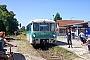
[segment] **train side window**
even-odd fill
[[[37,23],[33,23],[33,30],[35,31],[39,31],[39,24]]]
[[[31,23],[29,26],[29,31],[31,31]]]
[[[29,31],[29,24],[27,27],[27,31]]]
[[[27,27],[27,31],[31,31],[31,26],[30,23]]]
[[[55,31],[55,25],[56,24],[52,23],[50,25],[50,31]]]

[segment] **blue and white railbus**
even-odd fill
[[[44,19],[37,19],[35,20],[31,20],[27,26],[26,29],[27,29],[26,33],[27,39],[31,44],[42,44],[45,43],[43,44],[48,43],[54,43],[52,44],[56,43],[57,34],[56,29],[56,22],[52,20]]]

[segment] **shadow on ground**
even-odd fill
[[[68,43],[60,41],[56,41],[56,44],[40,44],[34,45],[32,46],[36,49],[47,50],[50,48],[55,47],[53,46],[64,45],[68,45]]]
[[[57,41],[56,44],[61,46],[66,45],[68,45],[68,43],[60,41]],[[74,48],[83,48],[80,46],[76,47],[78,46],[72,47]]]
[[[83,48],[81,47],[72,47],[75,48]]]
[[[6,40],[9,40],[7,41],[12,40],[16,40],[13,38],[6,38]]]
[[[56,41],[56,44],[59,45],[68,45],[68,43],[60,41]]]
[[[14,53],[12,58],[10,59],[13,60],[26,60],[24,56],[25,55],[23,55],[19,53]]]
[[[53,44],[44,44],[46,45],[42,44],[36,44],[38,45],[34,45],[32,46],[36,49],[45,50],[49,50],[49,48],[51,48],[58,45]]]

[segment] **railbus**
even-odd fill
[[[28,23],[30,24],[27,24],[26,29],[27,29],[26,33],[27,39],[31,44],[42,44],[51,43],[55,44],[56,42],[57,35],[56,28],[56,22],[52,20],[44,19],[35,19],[37,20],[32,20]]]

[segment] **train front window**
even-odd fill
[[[40,23],[40,31],[49,31],[49,23]]]
[[[39,24],[37,23],[33,23],[33,31],[39,31]]]
[[[55,31],[55,24],[54,23],[50,23],[50,31]]]

